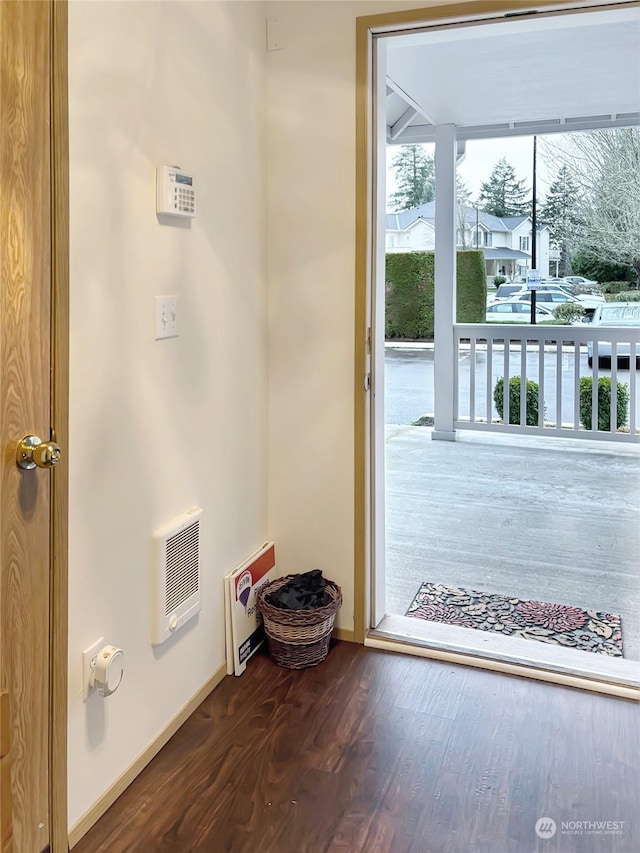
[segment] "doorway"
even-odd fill
[[[412,18],[413,32],[400,37],[399,32],[409,16],[403,21],[387,21],[370,19],[368,27],[371,40],[371,52],[373,68],[373,82],[368,86],[372,96],[370,107],[372,119],[371,138],[379,143],[373,147],[369,197],[371,205],[366,214],[374,225],[371,230],[370,281],[378,282],[371,292],[371,334],[370,363],[373,376],[373,393],[370,406],[371,426],[369,434],[371,447],[369,474],[371,483],[371,505],[369,529],[371,536],[371,596],[367,603],[369,607],[369,618],[366,623],[367,629],[378,628],[388,612],[386,605],[386,580],[389,528],[384,509],[385,479],[384,396],[383,386],[385,321],[384,310],[384,277],[380,272],[385,268],[384,245],[384,180],[380,180],[384,167],[384,146],[381,142],[391,134],[404,135],[408,142],[422,140],[426,132],[435,137],[438,129],[431,113],[417,97],[410,103],[412,93],[408,84],[408,79],[415,56],[408,59],[395,77],[396,86],[390,84],[386,71],[386,64],[389,45],[395,40],[406,39],[410,54],[418,49],[423,30],[417,32],[419,12]],[[436,37],[432,43],[431,60],[437,53],[437,47],[446,41],[445,28],[458,27],[468,51],[472,31],[498,35],[501,26],[507,26],[512,32],[512,22],[497,23],[496,19],[505,16],[503,4],[500,14],[486,7],[481,10],[485,14],[484,19],[461,18],[462,7],[456,7],[459,17],[451,18],[451,9],[442,8],[424,13],[421,19],[426,28],[431,26]],[[487,117],[484,123],[493,125],[483,129],[477,116],[468,120],[466,129],[447,106],[452,102],[451,93],[443,81],[447,79],[440,74],[432,78],[432,87],[438,90],[435,101],[443,120],[455,127],[454,141],[463,142],[468,139],[494,135],[501,118],[496,114]],[[414,632],[414,638],[424,646],[449,650],[454,647],[482,655],[482,647],[489,645],[484,637],[470,650],[468,637],[456,644],[449,641],[431,623],[428,630]],[[403,93],[405,110],[394,115],[391,127],[381,103],[390,95],[390,89],[394,94]],[[439,382],[453,384],[452,364],[454,351],[449,352],[450,342],[445,335],[445,350],[440,362],[444,367]],[[566,8],[554,16],[552,26],[576,26],[579,19],[571,17],[575,11]],[[507,132],[515,136],[524,132],[524,118],[519,116],[517,121],[506,122],[510,125]],[[607,681],[607,675],[600,666],[595,666],[588,676]],[[438,297],[438,241],[436,224],[436,313]],[[396,628],[393,639],[407,640],[408,629]],[[506,658],[504,650],[494,648],[488,652],[490,656]],[[541,32],[545,27],[542,14],[536,17],[536,31]],[[581,115],[585,127],[590,115],[595,121],[595,110],[591,114],[588,109]],[[442,438],[453,438],[447,431],[447,420],[441,427]],[[478,92],[465,92],[465,98],[478,101]],[[579,669],[574,660],[565,670],[574,673]],[[464,523],[453,506],[454,523]],[[383,24],[394,34],[387,39],[383,35]],[[521,19],[517,25],[524,30],[530,23]],[[589,11],[582,9],[582,18],[588,18],[595,7]],[[529,122],[527,132],[535,131],[535,122]],[[450,170],[450,188],[453,187],[454,170]],[[551,668],[563,668],[556,659]],[[543,122],[549,118],[538,115],[536,121]],[[452,147],[448,139],[449,153],[445,152],[444,157],[450,156]],[[406,530],[400,537],[403,542],[407,543]],[[450,311],[449,334],[454,317]],[[428,82],[423,79],[421,83],[423,91]],[[454,433],[451,416],[449,431]],[[615,7],[622,12],[624,3]],[[522,83],[523,71],[521,66],[519,73]],[[436,205],[438,196],[436,171]],[[451,250],[452,243],[445,249],[445,253]],[[409,521],[405,506],[404,519]],[[444,529],[445,538],[450,531]],[[538,655],[534,653],[530,656],[537,659]],[[366,322],[366,311],[362,311]],[[360,36],[364,42],[364,32]],[[436,412],[436,432],[438,427]],[[445,294],[445,312],[447,307]],[[436,386],[438,381],[436,368]],[[519,4],[518,11],[523,11]]]

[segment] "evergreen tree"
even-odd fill
[[[391,166],[396,182],[396,190],[390,198],[391,209],[396,212],[412,208],[433,200],[435,187],[434,159],[426,154],[424,146],[419,144],[401,146],[399,151],[391,162]]]
[[[545,203],[541,206],[540,213],[541,219],[549,225],[551,245],[560,251],[559,275],[564,276],[572,272],[571,261],[575,251],[581,227],[585,225],[581,212],[581,194],[571,171],[567,165],[562,165],[558,171],[555,179],[551,185]]]
[[[636,282],[636,272],[631,265],[618,264],[601,260],[590,251],[579,247],[571,259],[572,274],[583,276],[598,282],[629,282],[629,291]]]
[[[524,180],[518,181],[513,167],[503,158],[495,165],[488,181],[481,184],[481,190],[479,198],[481,209],[488,213],[501,217],[525,215],[530,213],[530,202],[527,189]]]

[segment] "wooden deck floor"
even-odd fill
[[[575,853],[628,853],[640,849],[639,742],[639,708],[631,702],[517,678],[337,642],[321,666],[297,672],[277,668],[265,655],[252,661],[242,678],[227,677],[86,837],[74,849],[75,853],[319,853],[327,850],[351,853]],[[594,835],[586,821],[619,821],[617,834]],[[557,822],[554,837],[537,837],[534,825],[543,816]]]
[[[386,565],[387,614],[403,615],[423,581],[564,604],[621,615],[625,659],[640,661],[640,447],[602,442],[460,433],[457,442],[432,441],[430,428],[401,426],[386,428]]]

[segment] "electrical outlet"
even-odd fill
[[[178,326],[178,296],[155,296],[155,340],[167,338],[176,337],[179,335]]]
[[[105,643],[104,638],[101,637],[88,648],[82,652],[82,674],[83,696],[83,701],[86,701],[92,688],[89,683],[91,674],[95,666],[97,654],[101,650]]]

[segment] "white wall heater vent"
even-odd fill
[[[153,586],[152,645],[158,645],[164,642],[189,620],[201,610],[201,524],[202,508],[194,507],[179,518],[156,530],[153,535],[153,557],[152,572]]]

